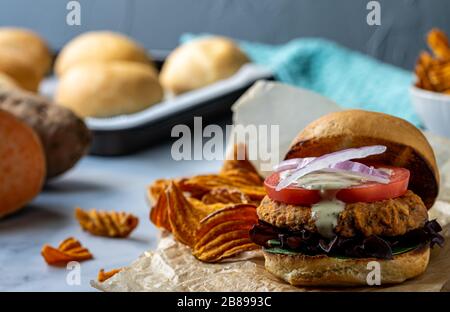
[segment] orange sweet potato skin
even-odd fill
[[[0,218],[4,216],[12,213],[21,208],[34,198],[41,190],[45,180],[46,170],[45,154],[39,138],[35,132],[27,125],[9,113],[0,109]]]
[[[15,90],[0,90],[0,108],[12,114],[24,122],[34,130],[38,135],[44,148],[47,166],[47,180],[62,174],[70,169],[87,153],[90,146],[91,138],[91,133],[83,121],[68,109],[64,107],[52,102],[48,99],[38,95],[23,91]]]

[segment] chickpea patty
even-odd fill
[[[359,234],[365,236],[375,235],[384,236],[395,236],[402,235],[411,230],[423,227],[428,218],[427,210],[421,198],[411,191],[407,191],[402,197],[369,203],[357,202],[359,203],[346,204],[345,209],[339,214],[338,223],[334,230],[337,235],[348,237],[355,236]],[[262,201],[257,210],[258,215],[260,219],[277,227],[293,230],[305,230],[317,232],[314,219],[311,216],[311,207],[306,207],[286,204],[275,201],[266,196]]]

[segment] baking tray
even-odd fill
[[[273,75],[269,70],[261,66],[250,63],[242,67],[236,74],[231,77],[197,90],[191,91],[175,97],[168,97],[162,102],[154,105],[140,112],[128,115],[123,115],[110,118],[86,118],[85,122],[93,134],[93,140],[90,151],[91,155],[108,156],[117,156],[130,154],[147,148],[154,144],[171,138],[171,129],[178,124],[184,124],[192,128],[194,115],[203,117],[203,126],[223,116],[230,114],[230,107],[255,81],[262,79],[272,79]],[[46,95],[52,97],[57,86],[57,79],[52,76],[43,81],[40,92]],[[157,67],[161,66],[164,61],[157,61]]]

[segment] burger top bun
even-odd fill
[[[438,194],[439,186],[439,174],[433,150],[425,137],[420,130],[405,120],[387,114],[358,110],[346,110],[326,115],[309,124],[293,141],[285,159],[301,157],[317,156],[348,148],[372,145],[385,145],[387,149],[386,153],[369,157],[359,162],[379,162],[383,164],[407,168],[410,172],[409,189],[421,197],[425,205],[430,208],[433,204]]]
[[[37,34],[29,30],[25,29],[9,27],[0,27],[0,48],[12,50],[14,53],[19,55],[28,61],[36,68],[40,75],[44,75],[49,71],[52,59],[52,54],[45,40],[43,39]]]
[[[216,81],[230,77],[238,71],[242,65],[249,62],[247,57],[232,40],[222,37],[212,36],[193,40],[175,49],[168,57],[161,71],[160,80],[163,87],[177,94],[203,87]]]
[[[94,32],[87,32],[73,39],[64,47],[56,60],[55,67],[56,74],[60,76],[67,70],[75,65],[88,62],[130,61],[143,63],[153,66],[153,62],[145,49],[130,38],[121,34],[107,31],[96,31]]]

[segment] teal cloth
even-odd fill
[[[265,65],[272,70],[276,79],[283,82],[311,90],[330,98],[344,108],[356,108],[387,113],[403,118],[420,127],[420,121],[413,109],[409,95],[409,89],[413,82],[413,76],[412,72],[381,62],[361,53],[350,50],[333,42],[322,39],[310,38],[294,39],[284,45],[269,45],[244,41],[239,42],[240,46],[254,63]],[[181,42],[192,40],[200,35],[186,34],[181,37]]]

